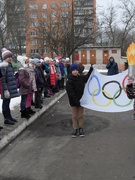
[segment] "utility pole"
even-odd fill
[[[73,49],[74,47],[74,0],[72,0],[72,39]],[[72,63],[74,63],[74,52],[73,50],[72,57]]]

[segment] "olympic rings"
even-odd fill
[[[122,89],[120,83],[117,81],[111,81],[107,82],[103,85],[102,90],[104,96],[108,99],[109,99],[113,100],[113,96],[112,98],[107,96],[106,95],[104,92],[104,87],[108,84],[113,83],[117,83],[119,85],[120,91],[119,89],[119,93],[115,98],[117,99],[120,95],[122,91]]]
[[[103,105],[100,104],[95,101],[94,97],[94,93],[99,90],[97,89],[93,91],[92,95],[92,99],[94,103],[98,106],[103,107],[109,106],[112,102],[112,100],[110,100],[107,104]],[[107,92],[104,91],[106,90],[102,90],[102,92],[105,92],[108,96],[112,96]]]
[[[120,107],[125,107],[131,104],[133,100],[133,99],[129,101],[130,102],[124,105],[121,105],[115,102],[117,101],[115,100],[116,99],[115,96],[115,94],[116,96],[119,90],[114,94],[113,100],[115,105],[116,105]],[[125,89],[123,88],[122,88],[123,90]]]
[[[122,105],[117,103],[116,100],[121,94],[122,93],[122,89],[126,94],[126,89],[125,85],[126,77],[127,79],[128,75],[125,76],[122,81],[122,85],[117,81],[113,80],[115,81],[110,81],[105,83],[102,87],[102,88],[101,90],[101,85],[99,81],[99,78],[95,75],[91,76],[91,77],[88,82],[88,92],[92,97],[92,99],[95,105],[96,104],[97,106],[104,107],[109,106],[113,101],[115,105],[121,107],[125,107],[130,105],[133,101],[134,100],[130,100],[127,104]],[[115,83],[118,84],[119,88],[113,96],[113,97],[106,91],[105,90],[105,86],[111,83]],[[100,93],[101,91],[103,95],[103,96],[108,99],[109,99],[109,102],[105,104],[100,104],[97,102],[96,102],[94,97],[99,95]],[[97,82],[98,86],[97,89],[95,89],[92,93],[90,90],[90,84],[93,78],[95,78]]]
[[[95,75],[93,75],[90,79],[88,83],[88,87],[90,87],[90,83],[94,77],[97,81],[98,85],[99,89],[98,87],[98,92],[95,94],[93,95],[95,96],[99,95],[101,91],[101,87],[98,77]],[[92,94],[88,88],[88,92],[92,97]]]
[[[126,93],[126,87],[124,85],[125,81],[128,76],[129,75],[126,75],[123,80],[122,83],[122,87],[125,93]]]

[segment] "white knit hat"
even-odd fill
[[[68,57],[64,60],[69,61],[71,59]]]
[[[45,62],[50,61],[50,58],[49,57],[45,57],[44,60]]]
[[[4,60],[8,58],[8,57],[12,57],[12,52],[8,50],[5,48],[3,48],[2,51],[2,59]]]
[[[25,61],[28,60],[28,57],[19,55],[18,54],[17,59],[23,66],[25,65]]]

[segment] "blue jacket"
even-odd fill
[[[16,84],[14,73],[14,72],[11,62],[10,64],[9,62],[7,67],[1,67],[2,81],[2,91],[1,98],[4,99],[5,99],[4,95],[4,91],[7,90],[8,90],[10,94],[10,98],[14,98],[19,96],[19,95]]]
[[[59,65],[62,77],[66,76],[65,75],[64,64],[61,62],[59,62]]]
[[[115,61],[111,62],[109,61],[107,65],[106,66],[107,70],[108,69],[107,75],[113,75],[118,74],[118,66],[116,62]]]

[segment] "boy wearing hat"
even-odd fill
[[[80,74],[79,73],[79,69],[78,64],[75,63],[70,66],[70,71],[66,84],[66,89],[69,100],[69,103],[71,107],[72,113],[72,121],[73,131],[71,136],[75,138],[78,132],[78,128],[79,129],[79,133],[80,137],[84,137],[83,124],[83,113],[84,109],[81,105],[80,107],[80,100],[83,94],[84,88],[87,81],[89,77],[93,70],[93,67],[91,66],[89,71],[86,75]]]
[[[1,97],[3,101],[2,104],[2,111],[4,118],[4,124],[13,125],[18,121],[12,117],[10,108],[10,104],[11,98],[14,98],[19,96],[17,89],[16,84],[14,73],[14,71],[12,65],[12,52],[8,50],[5,48],[3,48],[2,51],[2,56],[3,62],[1,64],[1,69],[0,67],[2,78],[2,92]],[[7,66],[4,66],[5,63],[7,63]]]

